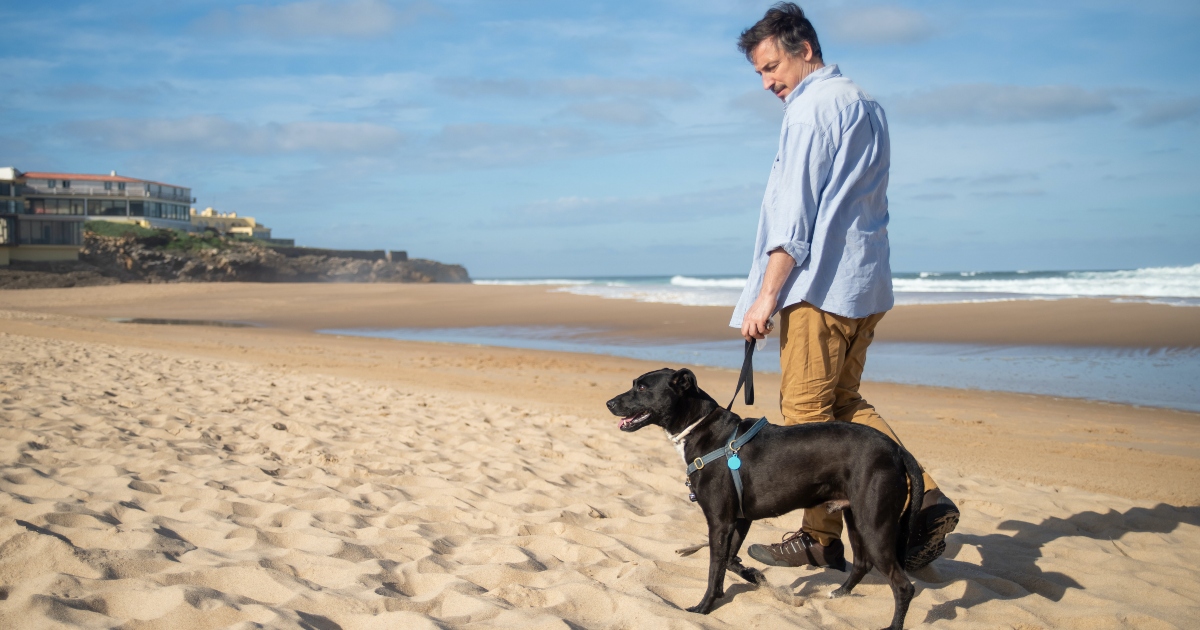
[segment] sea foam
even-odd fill
[[[1120,302],[1144,302],[1182,306],[1200,306],[1200,264],[1180,267],[1162,267],[1109,271],[1027,271],[993,272],[977,271],[898,273],[892,277],[897,304],[957,303],[1057,299],[1080,297],[1110,298]],[[546,285],[556,291],[607,298],[698,306],[735,306],[746,282],[745,276],[675,276],[609,277],[559,279],[536,278],[526,279],[476,280],[476,284],[509,285]]]

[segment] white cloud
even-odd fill
[[[836,15],[830,25],[835,36],[850,42],[862,44],[909,44],[925,40],[932,36],[936,30],[927,15],[920,12],[898,6],[876,6],[845,11]]]
[[[309,121],[283,123],[249,124],[239,123],[215,116],[194,116],[180,119],[113,119],[81,121],[68,124],[68,131],[96,144],[118,149],[139,150],[150,148],[177,149],[244,154],[264,154],[301,152],[376,153],[391,150],[403,141],[403,135],[393,128],[377,124]]]
[[[656,80],[581,76],[536,80],[514,78],[494,79],[461,77],[440,81],[438,85],[442,92],[463,98],[474,98],[482,94],[516,98],[547,95],[570,98],[636,98],[678,100],[689,99],[697,94],[697,90],[688,83],[672,80]]]
[[[747,214],[756,211],[761,201],[762,185],[734,187],[670,195],[657,195],[634,197],[611,197],[601,198],[572,196],[537,201],[512,208],[503,221],[504,225],[568,226],[625,223],[654,223],[687,222],[714,216]]]
[[[568,127],[552,126],[508,125],[488,123],[448,125],[428,142],[428,150],[420,155],[420,161],[425,162],[430,159],[457,167],[470,166],[499,167],[545,161],[582,153],[591,149],[594,144],[593,138],[582,131]]]
[[[762,89],[744,92],[730,102],[730,107],[735,110],[745,111],[758,119],[778,125],[782,121],[784,109],[781,101],[774,94]]]
[[[949,86],[918,93],[881,100],[895,119],[936,124],[951,123],[990,124],[1063,121],[1112,112],[1117,108],[1108,94],[1068,85],[1048,86],[1029,86],[986,84],[966,84]]]
[[[1036,197],[1045,195],[1046,191],[1042,189],[1023,189],[1021,190],[1001,190],[970,193],[975,197],[994,199],[1000,199],[1026,197]]]
[[[1157,103],[1144,107],[1140,113],[1132,121],[1135,126],[1150,127],[1163,125],[1181,121],[1195,121],[1200,120],[1200,97],[1187,98]]]
[[[584,97],[632,97],[674,99],[687,99],[697,94],[696,89],[690,84],[673,80],[658,80],[592,77],[572,77],[544,81],[545,88],[567,96]]]
[[[927,193],[923,194],[919,194],[908,197],[910,200],[919,201],[939,201],[952,200],[956,198],[956,195],[951,193]]]
[[[217,10],[200,21],[200,25],[208,30],[219,32],[238,32],[261,35],[280,39],[322,37],[376,37],[388,34],[405,24],[412,22],[419,14],[428,10],[428,5],[421,3],[413,4],[401,9],[384,0],[301,0],[301,1],[275,5],[239,5],[231,11]]]
[[[988,173],[972,176],[961,176],[928,178],[923,182],[936,185],[957,184],[963,184],[974,187],[997,185],[1005,185],[1023,181],[1038,180],[1042,179],[1038,173],[1030,171],[1006,171],[1002,172]]]
[[[648,126],[659,122],[664,118],[657,110],[648,104],[630,101],[603,101],[571,104],[563,112],[590,121],[619,125],[638,126]]]
[[[105,100],[128,104],[144,103],[155,101],[164,96],[178,94],[179,90],[165,80],[147,84],[114,86],[91,83],[66,83],[54,85],[43,90],[37,97],[53,99],[57,103],[70,102],[79,103],[93,108],[96,101]]]

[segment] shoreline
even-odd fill
[[[529,326],[598,329],[608,336],[703,341],[738,339],[737,331],[728,327],[731,308],[635,302],[561,293],[539,286],[404,284],[148,284],[0,292],[0,309],[105,318],[124,317],[243,321],[292,330],[346,329],[449,328],[492,326]],[[1200,308],[1077,298],[1057,301],[1024,301],[897,306],[880,322],[876,338],[881,341],[999,345],[1053,345],[1140,348],[1200,348]]]
[[[942,387],[972,391],[1013,392],[1082,400],[1093,400],[1144,407],[1200,412],[1200,349],[1151,349],[1065,346],[990,346],[970,344],[875,341],[872,346],[862,381]],[[522,327],[427,329],[416,328],[384,330],[360,329],[317,330],[319,334],[384,340],[426,342],[622,357],[666,364],[739,369],[743,360],[741,340],[676,343],[663,343],[648,339],[620,339],[590,331]],[[770,337],[754,357],[756,373],[780,372],[778,340]],[[1110,385],[1114,380],[1122,384],[1118,389]]]
[[[185,320],[194,322],[252,324],[266,329],[357,334],[367,331],[410,330],[409,339],[572,352],[647,360],[654,362],[736,368],[741,364],[740,337],[727,325],[730,308],[635,302],[563,293],[544,286],[215,283],[211,284],[160,284],[0,292],[0,308],[113,320]],[[1073,300],[897,306],[883,318],[876,336],[877,347],[863,380],[959,388],[969,391],[1005,391],[1194,411],[1200,406],[1200,392],[1196,388],[1200,342],[1200,309],[1080,298]],[[760,372],[778,364],[759,353]],[[1102,386],[1108,382],[1122,384],[1117,390]]]

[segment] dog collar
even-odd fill
[[[700,424],[706,419],[710,417],[713,412],[709,412],[700,418],[695,422],[686,428],[677,435],[673,436],[668,433],[668,438],[677,446],[683,445],[683,440]]]

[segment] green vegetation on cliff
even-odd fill
[[[222,250],[228,248],[231,243],[251,243],[270,248],[269,243],[246,236],[236,235],[218,235],[212,232],[190,233],[182,230],[145,228],[135,224],[98,220],[94,220],[84,223],[84,230],[96,235],[113,238],[132,237],[141,245],[150,249],[165,251],[186,252],[196,252],[204,250]]]

